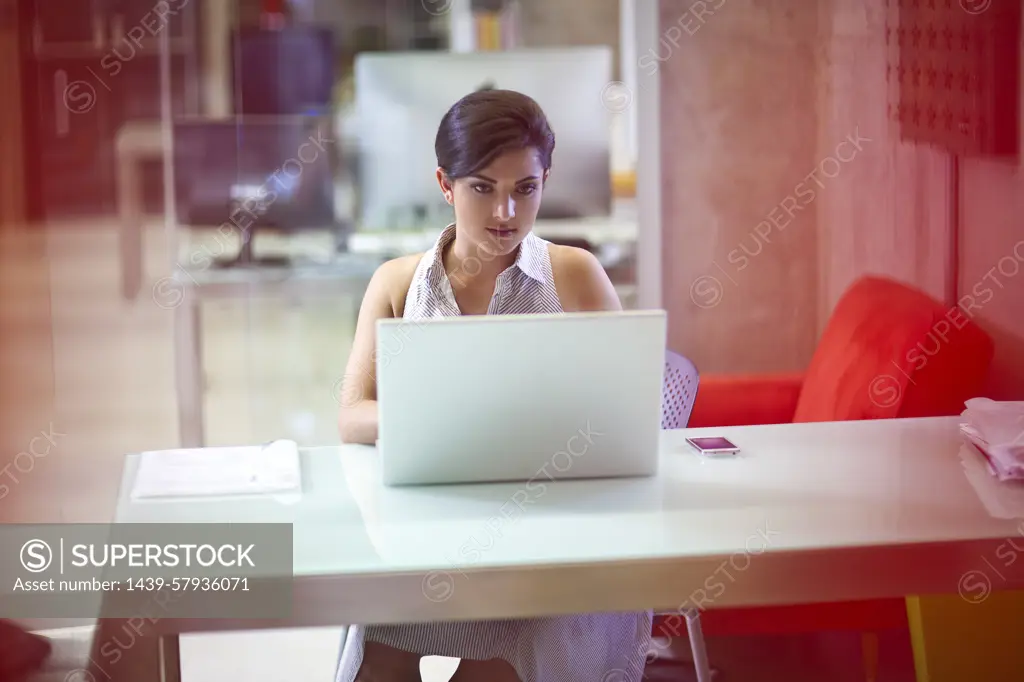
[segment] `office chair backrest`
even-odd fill
[[[693,407],[699,384],[699,373],[693,362],[681,355],[670,351],[666,351],[662,404],[662,429],[675,429],[686,428]]]

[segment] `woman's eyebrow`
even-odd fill
[[[498,181],[487,176],[483,175],[476,174],[470,177],[472,177],[494,184],[498,184]],[[519,184],[525,182],[539,179],[539,176],[531,175],[517,180],[515,184]]]

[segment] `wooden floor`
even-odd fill
[[[179,445],[173,364],[172,312],[157,305],[151,295],[153,282],[169,273],[172,261],[159,221],[148,229],[145,241],[147,280],[137,301],[121,299],[118,241],[112,223],[48,231],[0,232],[0,486],[0,522],[109,522],[124,453]],[[246,299],[207,307],[204,312],[205,406],[207,441],[211,445],[261,442],[273,438],[291,438],[304,445],[337,443],[335,386],[348,355],[352,334],[352,301],[325,300],[283,301]],[[317,630],[194,636],[182,639],[183,668],[187,682],[242,679],[258,682],[330,680],[337,654],[337,631]],[[837,634],[790,638],[734,638],[708,641],[713,663],[724,672],[720,682],[862,681],[858,636]],[[883,637],[881,682],[912,681],[909,642],[904,632]],[[433,658],[425,667],[425,680],[446,680],[452,662]],[[329,243],[310,238],[310,248],[329,248]],[[42,449],[39,434],[47,434],[54,445]],[[185,251],[199,247],[194,243],[181,245]]]

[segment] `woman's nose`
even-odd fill
[[[507,221],[515,216],[515,203],[511,196],[499,200],[496,204],[494,212],[494,217],[499,220],[503,221]]]

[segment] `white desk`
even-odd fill
[[[294,524],[294,613],[288,621],[188,620],[156,622],[151,630],[164,636],[131,649],[137,661],[116,666],[138,675],[155,671],[162,650],[173,675],[178,633],[229,629],[503,618],[649,608],[668,613],[689,605],[708,578],[731,560],[733,581],[704,608],[816,602],[956,592],[965,573],[982,568],[1002,541],[1022,534],[1017,519],[993,517],[983,500],[1000,495],[995,479],[970,480],[975,454],[960,443],[956,418],[940,418],[720,428],[664,432],[661,474],[653,479],[551,483],[512,519],[497,523],[522,485],[508,484],[389,489],[375,483],[375,449],[360,446],[328,447],[302,451],[304,493],[300,502],[288,505],[265,499],[136,503],[128,498],[138,459],[127,458],[117,516],[119,522],[289,522]],[[745,451],[733,460],[703,460],[683,443],[685,435],[726,435]],[[995,590],[1024,587],[1024,561],[1005,568]],[[455,561],[459,548],[474,540],[484,549],[470,560]],[[118,622],[102,621],[105,632],[118,632]]]
[[[533,230],[535,234],[547,240],[584,239],[591,243],[602,257],[605,250],[615,248],[620,250],[635,244],[638,230],[636,218],[628,213],[624,216],[615,215],[604,218],[590,218],[574,220],[536,220]],[[406,254],[428,250],[437,239],[440,227],[427,230],[395,231],[357,231],[348,236],[348,248],[350,252],[376,254],[383,253]],[[604,256],[609,261],[615,261],[618,252]]]
[[[333,296],[349,303],[354,326],[362,297],[374,272],[383,261],[366,255],[341,254],[330,263],[279,268],[207,268],[188,271],[178,267],[170,276],[157,281],[153,289],[153,301],[162,308],[174,308],[174,357],[180,446],[190,448],[205,446],[205,422],[203,410],[204,370],[202,319],[202,306],[205,301],[219,299],[241,299],[264,296],[307,298],[321,296]]]
[[[356,325],[361,301],[373,273],[384,261],[370,253],[338,254],[334,262],[327,264],[277,268],[210,268],[188,271],[176,269],[171,276],[160,279],[154,285],[152,295],[154,302],[162,308],[174,308],[174,358],[180,447],[205,447],[206,432],[203,405],[205,380],[204,373],[202,307],[204,302],[217,299],[240,300],[262,296],[307,298],[328,296],[336,297],[349,306],[353,330]],[[620,284],[615,287],[625,309],[635,307],[635,285]]]

